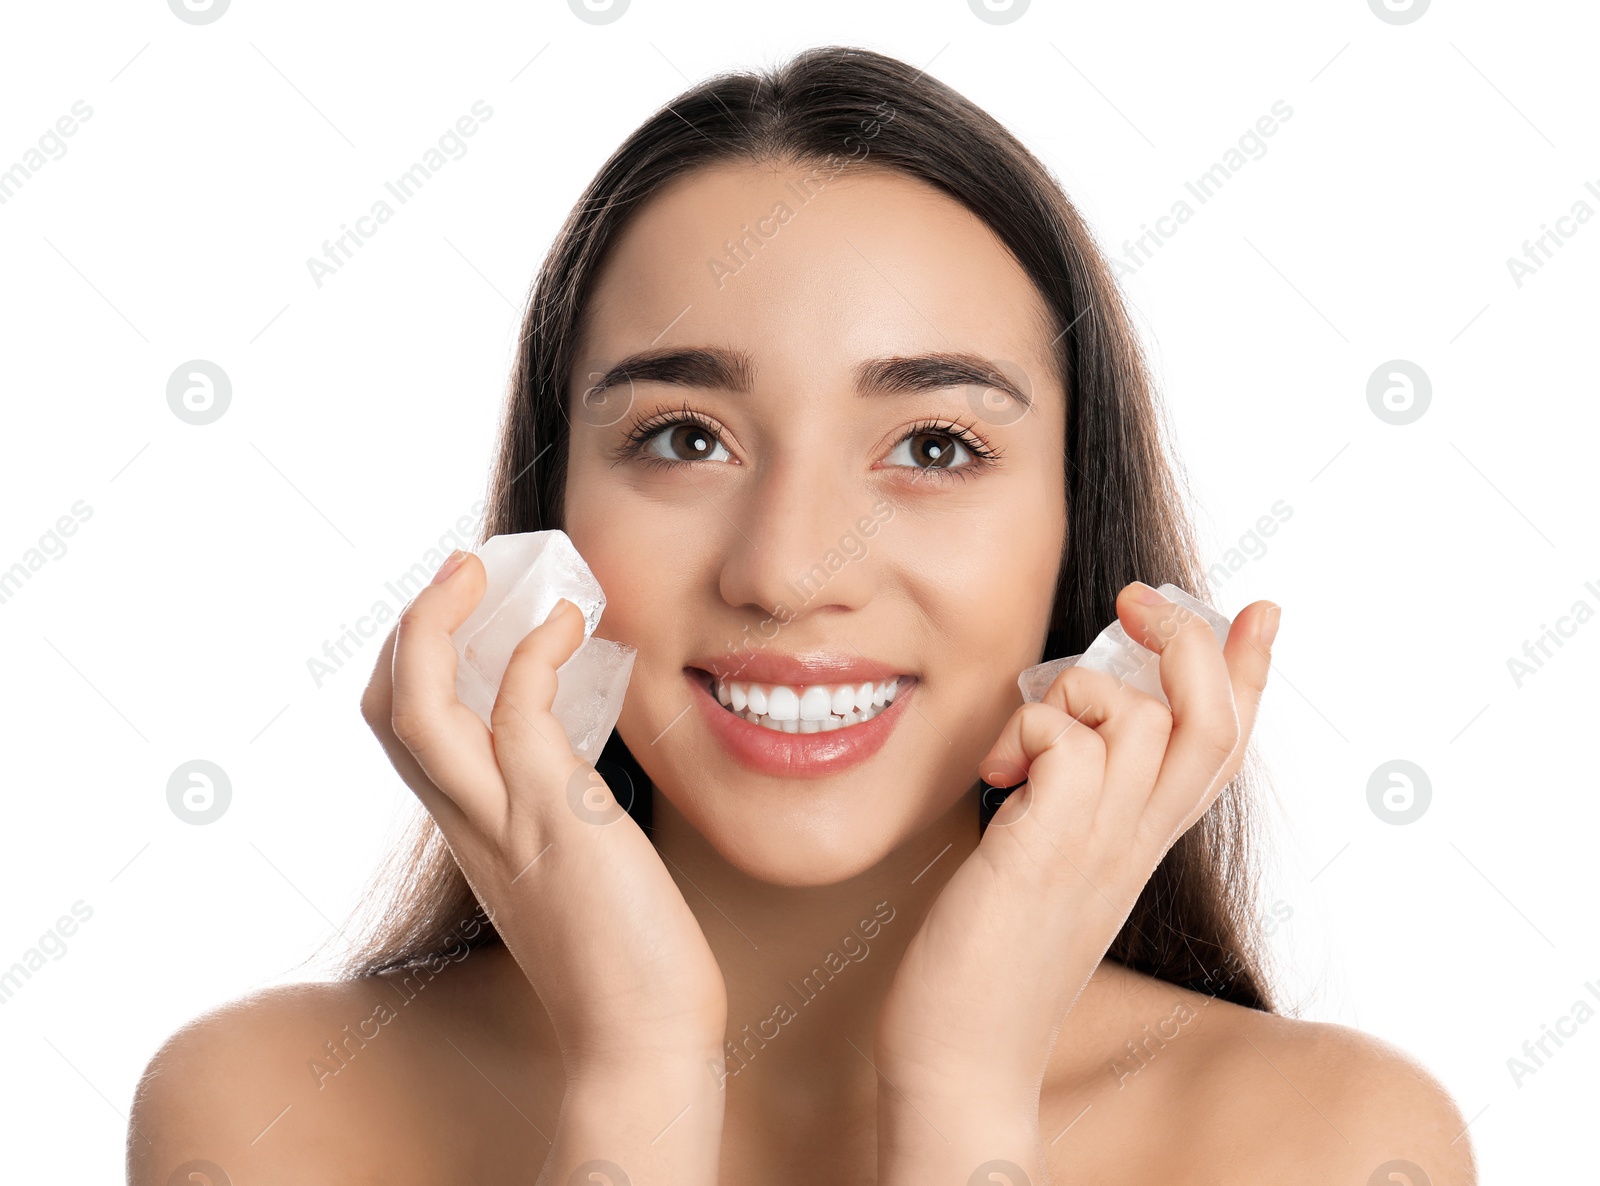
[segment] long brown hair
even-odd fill
[[[1204,600],[1212,600],[1186,511],[1181,471],[1163,449],[1161,412],[1142,350],[1108,265],[1083,221],[1050,172],[995,120],[956,91],[899,60],[858,47],[813,47],[769,71],[724,73],[692,88],[652,115],[610,157],[575,204],[537,275],[525,315],[504,413],[481,537],[562,527],[568,433],[567,400],[586,302],[606,252],[631,217],[665,184],[702,166],[731,161],[798,163],[828,169],[857,159],[908,174],[942,190],[986,222],[1026,271],[1046,301],[1068,402],[1065,433],[1067,534],[1043,660],[1081,652],[1115,613],[1115,596],[1130,581],[1173,582]],[[1242,772],[1161,861],[1106,955],[1147,975],[1261,1010],[1273,1010],[1256,915],[1251,789],[1261,778],[1252,752]],[[338,971],[350,978],[422,962],[448,947],[475,946],[499,942],[431,817],[416,804],[412,828],[381,868],[357,915],[367,922]],[[648,831],[650,784],[615,730],[596,768]],[[998,796],[984,791],[980,825],[998,808]]]

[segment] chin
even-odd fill
[[[916,804],[887,800],[882,781],[863,775],[840,777],[837,786],[824,790],[815,783],[787,791],[780,782],[757,791],[749,786],[726,786],[712,780],[700,781],[690,797],[658,789],[715,852],[743,875],[770,885],[796,888],[829,886],[847,882],[872,870],[929,820],[916,819]],[[903,796],[916,785],[915,779],[896,778],[894,790]]]

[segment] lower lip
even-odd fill
[[[901,675],[895,699],[869,721],[824,732],[789,734],[757,725],[725,708],[713,694],[710,675],[695,669],[685,670],[692,694],[714,736],[732,757],[754,771],[780,777],[821,777],[849,768],[875,755],[882,747],[898,721],[918,681],[913,677]]]

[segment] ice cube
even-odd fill
[[[604,593],[567,535],[561,529],[492,536],[477,551],[488,576],[484,595],[476,609],[451,637],[458,656],[456,688],[458,699],[489,725],[492,708],[514,647],[532,630],[543,622],[561,597],[573,601],[584,614],[584,642],[557,671],[558,688],[551,712],[563,724],[574,752],[591,764],[597,759],[618,718],[637,648],[593,636],[605,606]]]
[[[1060,671],[1075,665],[1112,674],[1136,689],[1168,703],[1159,679],[1159,655],[1131,639],[1118,621],[1113,621],[1092,642],[1083,654],[1048,661],[1025,669],[1017,680],[1025,702],[1040,702]],[[1225,643],[1231,624],[1229,619],[1175,585],[1167,583],[1157,589],[1170,600],[1195,612],[1212,626],[1220,645]]]
[[[557,672],[559,687],[551,710],[565,728],[574,751],[592,765],[597,761],[619,716],[637,652],[635,647],[592,635]]]

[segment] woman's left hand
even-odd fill
[[[1139,582],[1120,591],[1117,616],[1130,636],[1160,655],[1160,680],[1171,707],[1105,673],[1070,666],[1059,674],[1041,701],[1017,708],[977,770],[990,785],[1009,786],[1027,779],[996,812],[977,847],[946,884],[905,953],[880,1012],[875,1039],[877,1065],[887,1083],[880,1088],[880,1166],[896,1180],[915,1180],[914,1173],[893,1173],[894,1149],[918,1146],[918,1132],[946,1154],[946,1173],[976,1156],[945,1129],[959,1129],[1004,1161],[1023,1156],[1027,1172],[1044,1173],[1035,1130],[1040,1089],[1060,1026],[1162,858],[1238,772],[1267,677],[1279,607],[1258,600],[1237,615],[1222,649],[1208,623]]]

